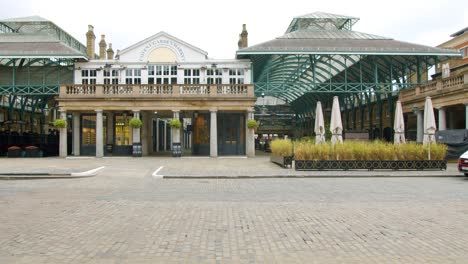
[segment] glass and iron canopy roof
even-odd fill
[[[334,95],[341,95],[346,93],[383,92],[389,93],[408,87],[413,78],[408,78],[427,69],[441,61],[453,56],[460,56],[459,51],[437,48],[400,41],[387,37],[354,31],[352,27],[359,19],[354,17],[318,12],[293,18],[284,35],[269,41],[238,50],[235,58],[242,59],[251,59],[253,66],[253,82],[255,86],[255,92],[257,96],[264,95],[278,97],[294,105],[314,107],[316,100],[324,100]]]
[[[86,47],[66,32],[52,22],[41,17],[37,16],[25,17],[0,20],[0,58],[62,58],[87,59],[86,54]]]

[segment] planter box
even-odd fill
[[[26,149],[25,152],[25,157],[41,157],[41,152],[39,148],[37,149]]]
[[[363,170],[361,169],[370,170],[445,170],[447,167],[447,160],[421,160],[399,161],[395,161],[387,160],[383,161],[375,160],[368,160],[366,161],[360,160],[295,160],[295,169],[300,171],[313,170]]]
[[[292,166],[292,162],[293,158],[292,156],[281,156],[273,154],[271,154],[270,157],[270,161],[279,165],[285,168],[286,168],[289,166],[293,167]]]
[[[8,150],[7,155],[7,156],[11,158],[15,158],[22,157],[22,150],[20,149],[16,149],[18,150]]]

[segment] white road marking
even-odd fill
[[[158,175],[157,173],[164,167],[162,166],[160,167],[156,170],[153,172],[152,176],[158,178],[163,178],[163,175]]]
[[[99,171],[105,168],[105,166],[101,166],[103,167],[98,167],[98,168],[86,171],[85,172],[71,173],[71,176],[92,176],[96,175]]]

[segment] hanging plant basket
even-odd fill
[[[60,128],[66,128],[67,126],[67,121],[63,119],[58,118],[58,119],[55,120],[53,124],[55,126],[53,127]]]
[[[137,118],[132,118],[131,120],[130,118],[129,125],[133,128],[141,128],[143,124],[141,120]]]
[[[173,119],[171,120],[170,120],[169,124],[171,128],[177,128],[177,129],[181,128],[182,124],[179,119]]]
[[[247,127],[250,129],[257,129],[259,126],[259,122],[253,119],[249,119],[247,122]]]

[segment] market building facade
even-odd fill
[[[466,57],[466,29],[456,33],[453,39],[435,48],[396,40],[386,37],[354,31],[353,26],[360,18],[319,12],[293,18],[284,35],[260,44],[249,46],[245,25],[239,37],[236,59],[224,60],[210,59],[205,51],[164,32],[160,32],[116,53],[103,34],[97,44],[93,26],[89,26],[85,46],[52,22],[39,17],[30,17],[0,20],[0,155],[4,155],[7,147],[36,145],[42,148],[49,148],[48,155],[104,156],[155,155],[171,155],[175,149],[179,154],[203,156],[240,155],[255,156],[255,131],[247,127],[247,120],[252,119],[259,121],[258,135],[292,136],[296,138],[313,135],[314,109],[319,100],[324,107],[325,115],[329,115],[332,97],[339,96],[345,134],[351,131],[360,131],[369,135],[369,139],[392,140],[394,110],[397,99],[402,101],[408,138],[419,142],[422,137],[421,106],[426,95],[433,97],[439,120],[439,128],[457,129],[468,123]],[[59,117],[68,121],[67,127],[60,130],[60,142],[52,122]],[[131,127],[132,118],[142,120],[142,127]],[[173,120],[179,120],[180,128],[170,126]],[[435,67],[436,74],[430,78],[430,71]],[[459,50],[464,51],[462,59]]]
[[[64,118],[71,113],[73,117],[73,155],[94,155],[98,157],[106,155],[133,155],[135,145],[141,145],[142,155],[164,154],[175,148],[189,155],[198,155],[215,157],[219,155],[241,155],[254,156],[253,132],[246,127],[247,119],[253,119],[253,109],[255,102],[253,87],[250,83],[251,63],[247,60],[219,60],[209,59],[206,52],[167,33],[161,32],[116,53],[114,58],[112,47],[107,48],[103,34],[99,46],[99,58],[94,58],[95,36],[91,25],[86,37],[89,62],[76,62],[74,73],[75,84],[61,86],[58,98],[61,114]],[[143,124],[142,128],[132,128],[129,121],[132,117],[141,119]],[[169,122],[174,119],[180,120],[181,128],[171,127]],[[66,150],[61,151],[63,157]]]

